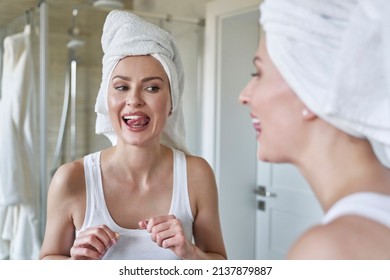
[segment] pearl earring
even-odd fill
[[[307,109],[303,109],[302,111],[302,115],[305,117],[307,117],[309,114],[309,110]]]

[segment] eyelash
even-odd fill
[[[149,91],[147,92],[151,92],[153,93],[159,91],[160,88],[157,86],[149,86],[145,87],[145,90]],[[114,90],[122,91],[126,91],[130,88],[127,86],[118,86],[114,88],[116,89]]]
[[[115,87],[115,90],[121,91],[125,91],[129,89],[128,88],[127,86],[119,86]]]
[[[153,93],[158,91],[161,89],[157,86],[149,86],[144,89],[148,90],[149,92],[153,92]]]

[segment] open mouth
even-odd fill
[[[261,131],[261,124],[259,120],[259,119],[256,118],[252,116],[252,124],[253,126],[256,131],[257,135],[259,135]]]
[[[144,114],[140,113],[132,113],[134,114],[130,114],[123,116],[124,123],[125,122],[129,128],[141,128],[145,127],[149,124],[150,120],[150,117]]]

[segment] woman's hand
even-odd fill
[[[72,247],[70,251],[71,259],[78,260],[84,259],[93,260],[98,260],[102,258],[110,247],[118,241],[119,235],[113,231],[105,225],[102,225],[88,228],[84,231],[79,233],[74,242]]]
[[[188,259],[193,258],[193,255],[196,251],[196,247],[190,242],[186,239],[185,233],[180,220],[173,215],[162,216],[154,217],[148,220],[144,220],[139,222],[140,229],[146,229],[151,235],[152,240],[160,247],[165,248],[172,250],[175,254],[183,259]]]

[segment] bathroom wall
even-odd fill
[[[94,131],[95,119],[94,106],[97,93],[100,85],[101,75],[101,63],[102,53],[100,43],[101,32],[104,20],[107,12],[98,10],[90,6],[82,5],[77,5],[73,6],[59,1],[49,1],[49,9],[48,70],[47,113],[48,117],[47,121],[48,163],[49,168],[55,168],[56,164],[52,161],[59,131],[64,100],[65,82],[66,71],[70,72],[69,60],[70,60],[72,50],[77,63],[77,76],[76,133],[76,158],[82,157],[86,154],[109,145],[108,141],[105,137],[95,135]],[[61,163],[71,160],[70,142],[71,140],[70,128],[68,124],[64,141],[65,151],[59,163]],[[69,32],[72,26],[72,22],[73,18],[72,13],[74,9],[78,10],[75,25],[81,33],[77,36],[71,36]],[[73,50],[68,47],[68,43],[77,42],[76,39],[83,44]],[[70,124],[70,115],[68,119]]]

